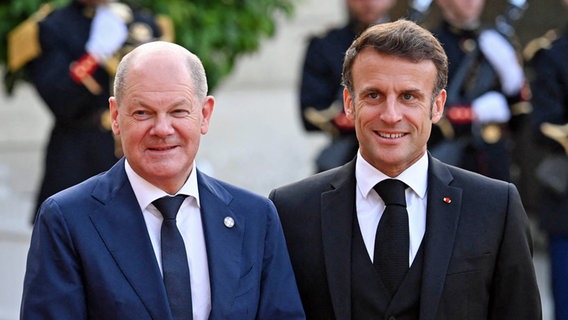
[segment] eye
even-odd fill
[[[405,94],[403,94],[402,97],[404,100],[411,100],[415,97],[411,94],[407,93]]]
[[[186,109],[176,109],[171,112],[172,116],[176,117],[177,118],[182,118],[186,117],[190,115],[190,111]]]
[[[151,113],[146,110],[142,109],[138,110],[136,110],[132,113],[132,117],[137,120],[145,120],[150,118],[151,117]]]
[[[369,93],[368,96],[369,98],[373,99],[377,99],[379,98],[379,94],[375,92],[371,92],[373,93]]]

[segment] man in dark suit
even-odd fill
[[[541,306],[532,259],[532,245],[525,213],[518,193],[513,184],[495,180],[442,163],[429,155],[426,146],[432,125],[442,117],[446,98],[447,58],[441,45],[429,32],[412,22],[401,20],[368,28],[347,50],[343,71],[345,113],[354,121],[360,148],[355,159],[343,166],[273,190],[270,195],[279,212],[307,319],[419,319],[423,320],[488,319],[541,319]],[[387,216],[385,201],[377,192],[385,179],[404,185],[401,190],[403,214]],[[384,248],[396,235],[383,239],[394,227],[380,228],[386,217],[408,219],[405,223],[395,224],[404,236],[391,248],[393,256],[384,255]],[[399,274],[395,282],[387,271],[395,255],[403,259],[403,263],[389,271]]]
[[[184,48],[168,42],[152,42],[136,48],[123,59],[118,68],[115,84],[115,96],[109,99],[113,133],[120,137],[125,157],[108,171],[50,197],[43,204],[33,231],[24,284],[20,319],[305,319],[276,209],[269,200],[205,175],[194,166],[201,135],[206,134],[214,106],[214,98],[207,95],[206,76],[200,60]],[[183,198],[173,225],[182,249],[173,256],[176,263],[170,264],[171,247],[165,247],[166,210],[158,202],[163,199],[172,199],[174,194]],[[172,294],[172,288],[181,284],[186,291],[182,294]],[[169,281],[171,269],[185,268]],[[176,312],[189,306],[193,309],[177,317]]]

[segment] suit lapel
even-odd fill
[[[434,320],[442,293],[447,271],[452,254],[461,208],[462,189],[454,187],[449,185],[453,178],[447,167],[439,161],[429,156],[428,196],[426,233],[424,239],[424,264],[420,308],[420,319],[427,320]]]
[[[242,244],[246,222],[244,218],[238,215],[230,209],[229,204],[232,199],[232,195],[215,180],[197,171],[198,184],[201,206],[201,212],[207,251],[211,286],[211,302],[212,308],[210,317],[215,318],[224,318],[227,311],[229,311],[233,302],[241,275],[240,270],[242,252]],[[227,216],[234,220],[234,227],[225,226],[224,220]]]
[[[325,264],[333,307],[337,319],[351,319],[351,268],[352,234],[353,215],[355,214],[355,159],[347,164],[339,169],[331,182],[331,189],[322,193],[321,198],[322,235]]]
[[[92,195],[102,203],[101,207],[90,215],[91,220],[110,253],[134,290],[140,298],[153,318],[161,318],[170,313],[161,275],[141,211],[124,169],[124,160],[121,160],[106,173],[94,190]]]

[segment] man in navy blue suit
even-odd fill
[[[142,45],[124,57],[118,68],[114,88],[115,96],[109,99],[113,133],[121,139],[124,157],[108,171],[50,197],[42,204],[33,232],[26,271],[21,312],[21,319],[174,319],[170,305],[172,298],[163,280],[164,261],[162,257],[160,229],[163,218],[154,201],[165,196],[186,195],[177,214],[177,226],[183,239],[189,268],[192,315],[187,313],[183,319],[305,319],[279,220],[274,206],[269,200],[205,175],[196,168],[195,159],[201,136],[207,133],[215,101],[212,96],[208,96],[205,72],[199,58],[178,45],[159,41]]]

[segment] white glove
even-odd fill
[[[103,62],[109,58],[118,50],[122,47],[128,36],[128,32],[126,24],[120,16],[113,12],[105,5],[98,6],[94,17],[91,24],[90,36],[86,44],[86,51],[93,56],[94,56],[98,63]]]
[[[504,95],[495,91],[490,91],[475,99],[472,103],[472,107],[476,122],[483,124],[488,123],[503,123],[508,121],[511,117],[511,113],[506,99]]]
[[[513,95],[519,93],[524,83],[524,75],[516,54],[514,49],[510,43],[500,34],[497,31],[489,29],[482,32],[480,35],[478,40],[480,48],[484,55],[498,74],[503,92],[507,95]]]

